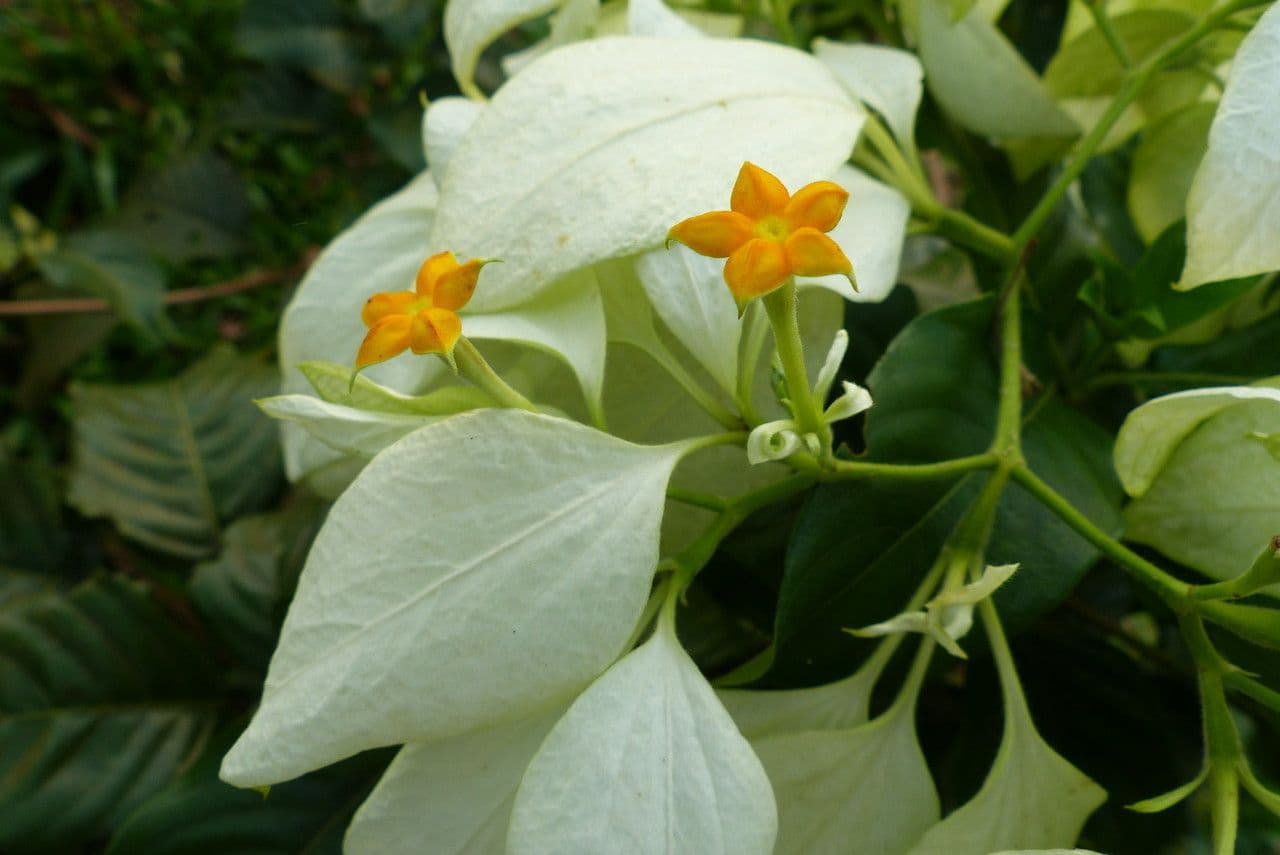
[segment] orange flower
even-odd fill
[[[729,211],[714,211],[686,219],[671,228],[667,238],[685,244],[700,255],[727,259],[723,275],[742,313],[748,301],[777,289],[792,276],[846,275],[856,289],[851,262],[827,233],[840,221],[849,193],[833,181],[812,182],[791,195],[775,176],[748,161],[742,166],[732,192]]]
[[[462,324],[456,311],[466,305],[475,290],[480,269],[489,261],[477,258],[460,265],[452,252],[447,251],[431,256],[422,264],[416,276],[414,291],[379,292],[368,299],[360,316],[369,329],[359,349],[356,359],[356,370],[393,358],[409,348],[417,354],[439,353],[451,360],[453,348],[461,336]]]

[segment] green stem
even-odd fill
[[[1132,58],[1119,36],[1105,7],[1106,0],[1090,0],[1087,5],[1097,27],[1104,37],[1116,58],[1125,69],[1130,68],[1133,64]]]
[[[794,475],[769,485],[740,495],[728,501],[716,519],[702,534],[675,556],[663,560],[662,564],[674,570],[675,593],[682,594],[711,559],[722,541],[744,521],[757,511],[798,494],[813,485],[813,479],[806,475]]]
[[[824,419],[820,403],[815,400],[810,385],[804,358],[803,345],[798,322],[796,285],[793,278],[762,299],[772,327],[778,354],[783,368],[793,415],[802,434],[812,433],[817,436],[822,458],[829,457],[832,438],[831,429]]]
[[[1020,265],[1007,287],[1007,298],[998,307],[1000,322],[1000,338],[1001,350],[999,398],[996,425],[991,451],[1012,464],[1021,464],[1022,360],[1020,293],[1025,274]]]
[[[748,307],[743,320],[743,328],[739,354],[740,360],[737,379],[735,401],[743,416],[752,427],[763,422],[754,404],[754,383],[768,327],[761,307],[757,305],[758,301],[754,301]]]
[[[1238,793],[1239,785],[1237,768],[1243,757],[1243,751],[1225,694],[1223,676],[1230,669],[1215,650],[1198,613],[1187,613],[1180,616],[1180,625],[1189,650],[1197,665],[1197,674],[1201,698],[1206,759],[1208,774],[1214,842],[1214,855],[1232,855],[1235,851],[1238,821]]]
[[[675,486],[668,486],[666,493],[667,498],[691,506],[716,511],[723,511],[728,505],[727,500],[719,496],[686,489]]]
[[[875,116],[868,116],[863,127],[866,138],[884,162],[883,166],[871,166],[864,158],[860,163],[897,188],[909,199],[914,213],[931,224],[933,230],[953,241],[1001,261],[1009,261],[1015,254],[1015,244],[1007,235],[980,222],[962,211],[946,208],[937,200],[919,168],[909,163],[889,132]]]
[[[461,336],[454,348],[453,355],[458,373],[506,407],[538,413],[536,406],[505,382],[491,367],[468,338]]]
[[[1178,58],[1229,17],[1244,9],[1261,4],[1267,0],[1232,0],[1208,15],[1180,37],[1162,50],[1150,56],[1138,66],[1132,67],[1104,113],[1090,131],[1078,144],[1066,166],[1014,234],[1012,239],[1015,246],[1024,248],[1040,230],[1072,183],[1078,178],[1103,141],[1129,105],[1141,92],[1153,75]]]
[[[671,444],[683,447],[682,457],[709,448],[722,445],[741,445],[745,444],[748,434],[744,431],[739,430],[716,434],[711,434],[692,439],[678,441]]]
[[[1254,680],[1241,671],[1235,670],[1228,670],[1222,676],[1224,683],[1233,689],[1255,700],[1276,712],[1280,713],[1280,693]]]
[[[833,459],[821,465],[809,455],[796,455],[788,461],[799,470],[811,472],[823,481],[874,479],[905,481],[931,481],[956,477],[975,470],[994,468],[998,462],[997,455],[985,453],[925,464],[895,464]]]
[[[1037,476],[1024,464],[1012,468],[1012,478],[1072,528],[1136,579],[1159,595],[1163,601],[1177,612],[1184,610],[1191,586],[1173,577],[1120,543],[1086,517],[1070,502]]]
[[[722,426],[731,430],[742,427],[744,420],[722,404],[699,383],[689,373],[674,357],[664,351],[647,351],[661,366],[707,414]]]

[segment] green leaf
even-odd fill
[[[1092,309],[1104,333],[1114,338],[1160,339],[1200,321],[1250,291],[1258,283],[1255,277],[1211,283],[1192,292],[1177,291],[1174,287],[1185,257],[1185,228],[1181,222],[1175,222],[1157,238],[1132,268],[1118,264],[1101,255],[1096,256],[1097,272],[1082,286],[1079,296]]]
[[[1044,72],[1044,86],[1055,99],[1109,95],[1115,92],[1123,82],[1126,72],[1103,33],[1094,27],[1068,42],[1058,51]],[[1192,16],[1174,11],[1147,9],[1112,16],[1112,24],[1116,33],[1134,63],[1139,63],[1191,27],[1196,22]]]
[[[237,37],[238,48],[247,56],[266,62],[304,70],[325,85],[340,92],[351,92],[360,82],[360,64],[340,17],[338,4],[333,0],[252,0],[245,5]]]
[[[143,585],[116,576],[89,581],[68,593],[35,594],[12,602],[0,611],[0,747],[0,847],[8,852],[70,850],[76,843],[103,836],[149,796],[167,784],[199,753],[212,723],[216,681],[212,665],[193,638],[178,629]]]
[[[1053,102],[1040,79],[979,7],[953,22],[946,0],[919,0],[920,32],[920,56],[930,91],[945,110],[961,124],[974,132],[998,139],[1029,137],[1072,137],[1080,132],[1079,125]]]
[[[398,414],[429,416],[440,416],[493,405],[494,401],[482,390],[469,386],[447,386],[423,395],[408,396],[381,385],[362,375],[356,377],[354,385],[351,384],[352,367],[323,361],[301,362],[297,367],[324,401],[369,411]]]
[[[768,679],[784,684],[811,684],[840,676],[865,656],[871,644],[843,633],[841,628],[867,626],[898,613],[932,562],[941,543],[978,490],[980,479],[976,474],[953,484],[890,484],[871,480],[820,487],[800,514],[787,557],[775,627],[776,661]],[[990,442],[996,405],[997,375],[990,347],[991,300],[949,306],[916,319],[897,337],[868,379],[875,402],[867,421],[868,459],[885,462],[926,462],[982,452]],[[1005,620],[1016,627],[1027,623],[1063,599],[1096,558],[1096,551],[1016,485],[1006,491],[998,510],[989,562],[1022,564],[1021,570],[996,594],[995,601]],[[1024,423],[1025,452],[1031,466],[1104,529],[1118,531],[1121,491],[1110,469],[1110,440],[1102,430],[1058,400],[1034,402]]]
[[[264,670],[274,647],[288,602],[292,595],[309,547],[322,521],[324,506],[316,502],[303,500],[281,511],[241,518],[228,527],[219,557],[196,566],[189,585],[192,602],[211,628],[240,659],[252,667]]]
[[[1187,197],[1195,174],[1207,147],[1209,130],[1216,107],[1213,103],[1197,103],[1171,114],[1146,130],[1134,153],[1127,195],[1127,203],[1133,222],[1144,239],[1151,242],[1167,228],[1185,217]]]
[[[369,752],[304,777],[272,787],[267,795],[235,788],[217,779],[220,758],[236,733],[229,727],[215,735],[199,761],[184,776],[149,799],[129,815],[109,843],[107,855],[201,855],[218,852],[254,853],[258,855],[290,855],[301,852],[334,855],[341,854],[344,830],[359,801],[386,767],[388,751]]]
[[[163,273],[141,244],[126,234],[108,231],[91,231],[72,234],[56,249],[35,259],[40,272],[58,287],[90,294],[104,299],[121,319],[151,340],[165,339],[173,335],[173,328],[164,313],[165,280]]]
[[[5,486],[0,492],[0,567],[20,568],[24,570],[51,573],[60,567],[68,546],[68,537],[62,526],[60,493],[52,471],[33,463],[12,459],[0,449],[0,483]]]
[[[128,196],[120,212],[109,219],[107,225],[138,240],[153,254],[175,262],[228,255],[242,248],[250,212],[250,205],[244,181],[226,160],[206,151],[182,156],[151,175],[144,177]]]
[[[256,360],[237,356],[232,349],[222,347],[173,380],[132,386],[74,384],[69,391],[73,410],[74,465],[71,470],[68,501],[86,515],[111,517],[123,533],[153,548],[188,558],[203,557],[216,549],[224,521],[260,507],[276,490],[279,480],[278,447],[275,426],[253,405],[253,399],[272,393],[277,382],[274,370]]]

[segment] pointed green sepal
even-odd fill
[[[1185,784],[1165,793],[1125,806],[1129,810],[1140,813],[1156,813],[1164,811],[1172,807],[1186,799],[1202,785],[1208,773],[1207,765],[1199,772],[1195,778]]]

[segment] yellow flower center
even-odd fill
[[[775,241],[784,241],[790,233],[790,229],[784,218],[774,215],[768,215],[758,220],[755,227],[755,234],[760,238]]]

